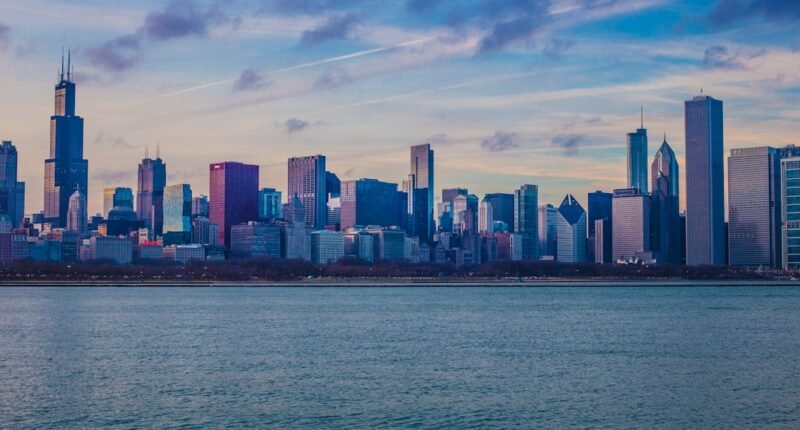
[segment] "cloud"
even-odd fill
[[[355,34],[362,24],[362,20],[356,15],[352,13],[331,16],[322,23],[312,29],[306,30],[302,33],[300,43],[304,45],[314,45],[333,40],[347,40],[353,38]]]
[[[10,27],[0,22],[0,49],[5,49],[10,45],[11,37],[11,31]]]
[[[551,140],[551,146],[562,148],[564,156],[573,156],[578,154],[579,147],[584,144],[587,139],[585,135],[573,134],[563,134],[554,136]]]
[[[499,51],[511,44],[518,41],[529,40],[540,26],[535,23],[529,18],[523,17],[495,24],[489,33],[482,37],[478,45],[478,53],[487,53]]]
[[[486,138],[481,141],[481,146],[491,152],[500,152],[519,147],[519,145],[516,141],[517,137],[516,133],[509,133],[501,131],[496,131],[494,135]]]
[[[327,89],[331,89],[348,83],[351,79],[342,69],[336,68],[332,68],[325,71],[319,75],[312,85],[312,88],[316,90]]]
[[[92,180],[107,184],[113,184],[128,183],[134,179],[134,174],[129,170],[115,170],[99,169],[94,172],[92,176]]]
[[[575,45],[575,42],[571,40],[559,39],[551,39],[544,48],[543,51],[544,55],[553,59],[561,57],[564,53]]]
[[[424,144],[425,143],[433,145],[440,145],[445,144],[449,142],[449,139],[447,135],[443,133],[438,133],[431,136],[424,140]]]
[[[91,63],[95,66],[105,71],[118,73],[126,71],[134,67],[142,58],[146,42],[157,43],[191,36],[200,37],[206,36],[213,27],[236,21],[230,19],[222,12],[221,3],[215,2],[206,9],[201,8],[194,0],[172,0],[162,9],[147,14],[142,25],[135,32],[112,39],[92,48],[86,50]]]
[[[234,83],[233,87],[234,91],[243,91],[258,90],[268,85],[263,76],[259,74],[254,68],[248,68],[243,71],[238,79]]]
[[[332,10],[343,10],[358,7],[366,0],[265,0],[263,4],[262,10],[275,12],[283,14],[303,14],[314,15],[323,13]]]
[[[115,148],[122,149],[133,149],[137,147],[130,143],[122,137],[118,137],[106,135],[102,130],[96,136],[93,142],[95,146],[99,146]]]
[[[705,50],[703,61],[703,67],[707,69],[714,69],[737,70],[747,69],[747,61],[754,58],[764,55],[766,51],[762,49],[748,54],[743,53],[739,50],[735,51],[731,51],[727,47],[720,45],[716,45],[710,47]]]
[[[292,118],[285,121],[282,125],[285,129],[286,133],[290,134],[294,133],[299,132],[307,128],[310,124],[306,121],[296,118]]]
[[[722,28],[729,27],[743,21],[760,20],[778,24],[795,24],[800,22],[800,2],[793,0],[718,0],[707,16],[708,23],[713,27]]]

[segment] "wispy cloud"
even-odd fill
[[[575,134],[563,134],[554,136],[551,140],[551,145],[562,149],[565,156],[576,156],[580,147],[586,142],[587,138],[585,135]]]
[[[725,28],[730,27],[743,21],[760,20],[775,24],[795,24],[800,22],[800,2],[792,0],[718,0],[708,14],[707,19],[712,26]]]
[[[520,147],[517,142],[518,137],[516,133],[511,133],[500,130],[495,132],[495,134],[482,140],[481,147],[491,152],[501,152]]]
[[[252,67],[244,70],[238,79],[234,82],[233,87],[234,91],[244,91],[259,90],[265,87],[267,83],[264,77],[256,72]]]
[[[296,118],[292,118],[285,121],[282,126],[288,134],[299,132],[305,129],[310,125],[309,122]]]
[[[345,40],[354,38],[358,30],[362,25],[362,21],[360,17],[353,13],[348,13],[341,15],[335,15],[330,17],[315,27],[304,31],[301,36],[300,43],[306,45],[314,45],[333,40]]]

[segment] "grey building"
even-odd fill
[[[725,265],[724,175],[723,148],[723,102],[708,96],[701,95],[685,102],[686,170],[687,191],[686,202],[686,264],[691,265]]]
[[[491,205],[493,222],[501,221],[507,225],[509,229],[512,229],[514,224],[514,194],[504,193],[491,193],[485,195],[484,200]]]
[[[151,159],[147,154],[138,167],[137,192],[136,212],[139,220],[144,221],[145,226],[155,235],[161,234],[163,230],[163,205],[164,189],[166,186],[166,165],[157,154],[156,159]]]
[[[612,201],[612,260],[627,259],[636,257],[650,250],[650,239],[651,235],[650,226],[650,195],[640,193],[636,188],[615,189]]]
[[[781,197],[782,246],[781,253],[783,270],[800,270],[800,156],[790,156],[781,160],[781,177],[780,181]]]
[[[236,225],[231,227],[231,254],[237,257],[273,257],[277,258],[281,256],[281,231],[280,226],[255,222],[249,222],[245,224]]]
[[[679,199],[679,167],[674,153],[664,137],[664,141],[656,153],[651,168],[652,191],[651,198],[651,247],[657,262],[662,263],[681,264],[681,237]]]
[[[728,194],[729,220],[728,229],[729,265],[734,266],[757,267],[780,267],[782,263],[781,252],[781,168],[779,151],[774,148],[765,146],[749,148],[731,149],[728,161]]]
[[[558,209],[557,237],[556,252],[556,259],[561,262],[571,263],[584,262],[586,257],[586,236],[587,232],[586,219],[586,213],[583,208],[571,194],[567,194]]]
[[[539,220],[538,213],[538,186],[528,184],[520,187],[514,194],[514,232],[522,237],[522,260],[537,260],[539,257],[539,250],[538,237],[539,231],[538,224]]]
[[[327,221],[326,158],[321,155],[303,157],[296,157],[288,159],[288,185],[287,190],[290,201],[295,195],[299,198],[303,205],[305,212],[305,223],[314,228],[323,229]]]

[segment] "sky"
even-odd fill
[[[724,101],[725,150],[742,147],[800,144],[800,2],[776,0],[663,1],[659,0],[193,0],[110,2],[101,0],[1,0],[0,5],[0,139],[13,141],[19,150],[19,178],[27,183],[26,213],[42,210],[44,161],[49,151],[49,119],[62,47],[71,48],[78,92],[77,111],[85,120],[85,156],[89,161],[89,213],[102,212],[102,188],[120,186],[135,188],[137,165],[147,149],[167,162],[168,184],[190,183],[195,195],[208,193],[208,164],[223,161],[239,161],[261,165],[260,186],[286,190],[287,157],[326,154],[329,169],[343,180],[369,177],[399,184],[409,173],[409,146],[429,142],[435,150],[437,195],[441,188],[461,186],[480,196],[490,192],[511,192],[523,184],[539,185],[539,202],[557,204],[570,192],[585,206],[587,192],[626,187],[625,136],[640,126],[640,107],[644,107],[650,160],[666,135],[683,168],[684,141],[683,102],[702,92]]]

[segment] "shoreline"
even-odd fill
[[[671,287],[800,287],[800,280],[686,280],[682,279],[666,280],[629,279],[623,280],[570,279],[504,280],[445,280],[439,281],[427,279],[411,280],[357,280],[327,279],[325,280],[278,281],[125,281],[0,281],[0,288],[21,287],[113,287],[128,288],[132,287],[151,288],[232,288],[236,287],[259,288],[309,288],[332,287],[336,288],[355,287],[365,288],[442,287],[473,287],[480,288],[503,287]]]

